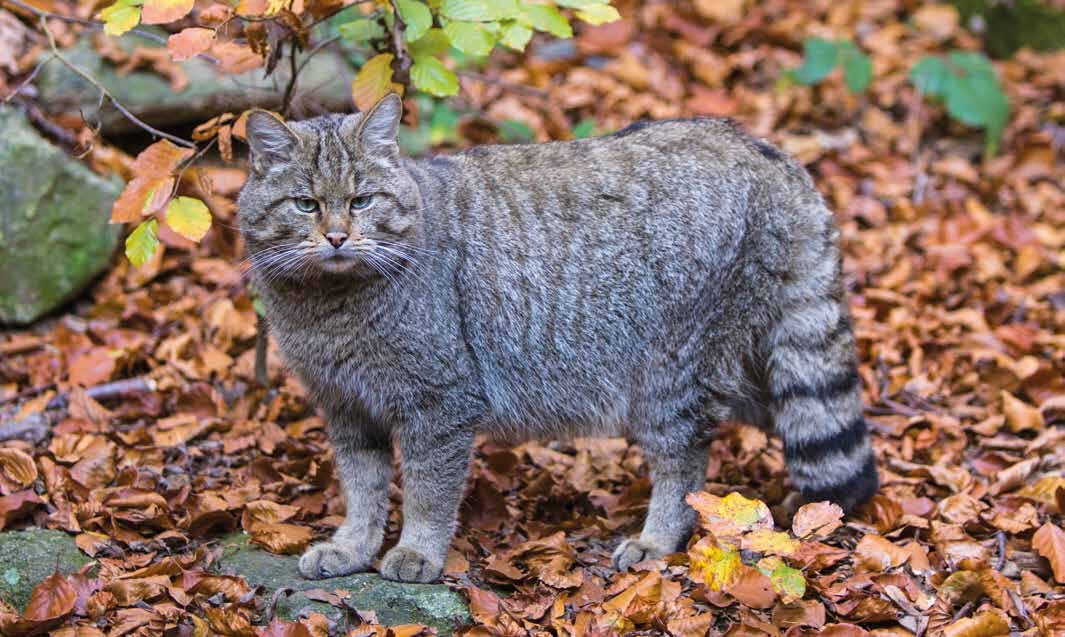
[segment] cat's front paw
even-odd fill
[[[382,560],[379,569],[381,576],[386,579],[403,582],[431,583],[437,580],[443,572],[443,563],[434,562],[414,549],[397,545],[387,553]]]
[[[314,545],[301,556],[298,565],[301,575],[309,579],[320,579],[343,576],[358,572],[369,570],[371,560],[361,555],[357,546],[330,541]]]
[[[613,553],[613,561],[615,568],[619,571],[624,572],[632,565],[647,560],[660,558],[670,552],[649,542],[634,538],[624,540]]]

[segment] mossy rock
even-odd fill
[[[109,225],[110,210],[122,187],[120,179],[103,179],[40,136],[29,124],[21,112],[11,107],[0,107],[0,324],[27,324],[58,307],[82,290],[107,267],[118,241],[122,226]]]
[[[121,72],[95,49],[89,37],[64,52],[64,56],[99,82],[118,102],[143,121],[160,128],[185,124],[197,124],[225,112],[239,113],[251,107],[278,109],[290,74],[288,63],[280,64],[271,76],[265,77],[262,67],[240,74],[225,74],[215,65],[200,57],[176,63],[188,81],[181,90],[174,90],[168,78],[149,70]],[[43,69],[36,82],[42,106],[51,114],[67,113],[77,117],[81,111],[91,120],[98,118],[104,134],[137,132],[138,128],[106,100],[101,104],[98,89],[62,64],[53,61]],[[320,51],[310,59],[299,75],[295,95],[296,111],[330,111],[349,110],[353,107],[350,88],[355,72],[344,58],[330,51]],[[131,52],[134,48],[154,48],[160,45],[133,34],[115,39],[119,46]]]
[[[0,532],[0,598],[21,612],[29,600],[34,588],[57,569],[64,574],[75,572],[92,561],[77,548],[72,537],[64,532],[55,530],[31,529],[30,530]]]
[[[252,586],[262,586],[266,591],[263,595],[266,600],[279,588],[292,589],[292,593],[278,600],[276,615],[286,619],[294,619],[304,610],[319,612],[341,622],[344,610],[309,598],[303,593],[314,588],[331,592],[338,589],[349,591],[348,605],[358,610],[374,611],[382,624],[395,625],[416,623],[433,627],[442,635],[452,634],[455,628],[471,621],[462,597],[441,584],[405,584],[388,581],[371,572],[322,580],[307,580],[300,575],[297,568],[298,556],[285,556],[268,553],[251,545],[247,534],[235,533],[222,539],[223,554],[213,567],[219,573],[242,575]]]

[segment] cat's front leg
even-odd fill
[[[345,414],[345,416],[330,416],[330,436],[335,452],[336,472],[346,501],[346,517],[331,539],[313,546],[302,555],[299,562],[300,574],[309,579],[336,577],[369,570],[382,544],[388,511],[388,490],[392,475],[392,457],[389,435]]]
[[[400,448],[403,480],[403,526],[399,543],[387,553],[380,563],[380,574],[387,579],[405,582],[432,582],[440,577],[456,524],[458,509],[465,489],[473,442],[473,433],[452,419],[416,423],[404,428],[397,437]]]

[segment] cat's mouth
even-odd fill
[[[334,249],[330,248],[329,252],[322,250],[318,259],[320,267],[326,271],[336,273],[350,272],[360,265],[363,260],[357,251],[348,249]]]

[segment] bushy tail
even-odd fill
[[[785,299],[783,313],[768,338],[768,390],[775,429],[783,441],[786,463],[792,480],[808,501],[832,500],[850,512],[877,492],[878,478],[866,423],[862,416],[861,383],[857,368],[855,341],[836,265],[832,264],[836,276],[825,276],[819,284],[816,276],[807,279]]]

